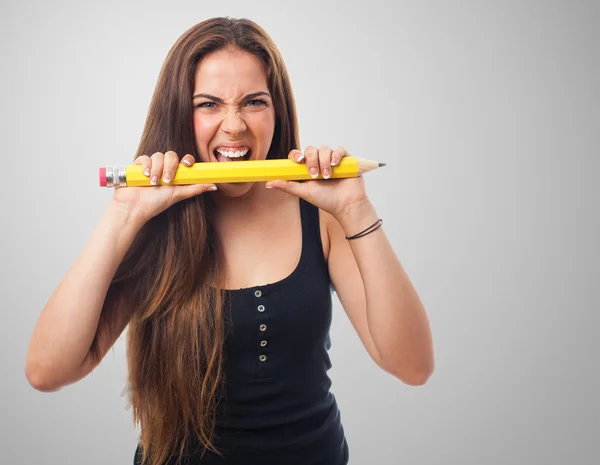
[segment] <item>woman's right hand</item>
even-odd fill
[[[134,164],[141,165],[144,173],[156,187],[145,186],[137,187],[125,187],[115,188],[113,201],[126,208],[128,212],[140,221],[145,222],[162,212],[174,204],[180,201],[208,191],[213,191],[217,189],[216,184],[166,185],[160,185],[158,181],[162,178],[163,182],[172,181],[180,164],[179,156],[173,151],[168,151],[164,153],[156,152],[150,157],[144,154],[134,160]],[[195,161],[193,155],[187,154],[180,161],[186,166],[192,166]]]

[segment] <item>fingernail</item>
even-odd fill
[[[329,179],[330,175],[330,170],[327,168],[325,168],[322,173],[324,178],[325,179]]]
[[[172,178],[172,177],[171,173],[165,173],[165,175],[163,177],[164,182],[169,183],[171,182]]]
[[[183,161],[183,164],[187,166],[190,166],[191,164],[191,162],[190,161],[186,159],[186,160]]]
[[[212,191],[216,191],[217,190],[217,186],[213,186],[210,188]]]
[[[298,157],[297,162],[303,161],[302,160],[304,159],[304,155],[302,154]]]
[[[150,171],[147,167],[144,171],[144,175],[148,176],[150,175]]]
[[[152,185],[156,185],[158,181],[158,178],[155,174],[151,179],[151,183]]]
[[[273,186],[269,185],[264,186],[268,189],[272,189],[272,187]]]
[[[331,166],[336,166],[337,162],[336,160],[332,160],[331,162]]]
[[[312,178],[314,178],[318,177],[318,169],[315,167],[311,167],[309,171]]]

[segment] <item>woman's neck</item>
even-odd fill
[[[279,209],[285,202],[290,200],[290,194],[285,193],[276,189],[265,189],[265,183],[254,183],[254,184],[248,192],[238,197],[228,197],[224,195],[220,195],[217,190],[212,197],[215,207],[215,219],[219,225],[229,228],[233,227],[254,228],[261,228],[268,222],[273,220]]]

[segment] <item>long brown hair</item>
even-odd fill
[[[143,226],[113,277],[98,326],[112,325],[116,305],[108,306],[123,292],[135,307],[128,329],[127,354],[130,394],[134,425],[141,425],[140,442],[143,464],[158,465],[173,456],[182,456],[195,438],[203,448],[221,454],[213,440],[217,414],[217,403],[224,384],[224,348],[226,312],[224,306],[222,254],[211,220],[212,202],[203,194],[177,203],[150,220]],[[299,143],[296,109],[288,75],[282,58],[275,44],[263,29],[248,19],[213,18],[193,26],[180,37],[169,52],[162,67],[135,158],[143,154],[173,150],[181,157],[190,152],[200,162],[194,140],[192,100],[195,70],[202,57],[222,49],[235,48],[254,54],[263,61],[276,115],[275,131],[267,158],[285,158]],[[99,359],[97,334],[90,351]]]

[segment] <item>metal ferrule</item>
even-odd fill
[[[106,187],[111,187],[115,188],[122,187],[126,187],[126,165],[122,165],[118,166],[106,166]]]
[[[113,175],[114,167],[110,166],[106,166],[106,187],[109,188],[114,187],[114,177]]]
[[[126,187],[126,166],[124,165],[120,165],[118,169],[118,182],[116,187]]]

